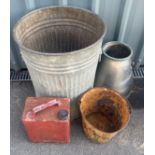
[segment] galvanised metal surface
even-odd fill
[[[53,6],[58,5],[71,6],[83,8],[90,10],[91,10],[100,16],[104,20],[106,24],[108,29],[104,41],[104,43],[114,40],[122,41],[130,45],[133,50],[133,62],[134,66],[138,68],[139,66],[144,64],[144,47],[143,49],[144,41],[144,0],[41,0],[11,0],[10,3],[11,3],[10,12],[10,20],[11,26],[10,24],[11,32],[11,68],[17,70],[18,70],[26,67],[20,55],[20,53],[12,37],[12,31],[15,24],[19,19],[21,17],[27,13],[38,8],[46,6]]]
[[[102,60],[100,64],[99,68],[97,71],[96,82],[96,86],[103,86],[114,89],[123,95],[128,96],[129,93],[131,89],[133,79],[132,72],[132,67],[131,65],[133,53],[132,49],[126,44],[117,41],[113,41],[113,42],[106,43],[103,47],[103,51]]]
[[[99,57],[102,51],[101,47],[103,38],[105,35],[106,29],[105,25],[101,19],[96,15],[92,12],[83,9],[67,7],[47,7],[40,9],[36,10],[28,14],[19,20],[14,30],[14,37],[19,46],[22,56],[28,68],[35,90],[36,96],[56,96],[67,97],[71,98],[71,119],[75,118],[79,115],[78,108],[77,97],[90,88],[92,88],[94,84],[94,80]]]

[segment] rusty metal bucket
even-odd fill
[[[88,10],[81,9],[77,8],[67,7],[46,7],[31,12],[26,15],[19,20],[14,29],[14,36],[15,40],[19,46],[20,51],[29,71],[35,90],[36,96],[49,96],[66,97],[71,98],[71,119],[77,118],[79,115],[79,108],[77,102],[77,98],[84,92],[89,89],[93,87],[97,64],[98,64],[99,57],[102,52],[101,48],[103,39],[105,35],[106,29],[105,24],[99,16]]]
[[[85,133],[88,138],[97,143],[104,143],[108,141],[124,128],[126,127],[130,119],[131,112],[131,108],[127,100],[114,90],[106,88],[93,88],[88,91],[82,96],[80,105],[80,109],[82,117],[83,127]]]

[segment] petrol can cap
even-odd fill
[[[66,120],[68,117],[68,111],[63,109],[61,110],[59,110],[57,116],[58,114],[58,118],[61,120]]]

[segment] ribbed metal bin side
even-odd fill
[[[95,75],[98,59],[99,54],[98,54],[87,64],[84,66],[75,66],[74,68],[70,69],[70,72],[66,67],[66,71],[60,72],[48,71],[38,69],[33,66],[23,57],[25,62],[26,62],[30,75],[33,80],[33,84],[35,89],[36,95],[37,96],[50,96],[67,97],[71,98],[71,113],[72,119],[77,118],[79,115],[78,106],[78,102],[77,98],[83,93],[90,88],[92,88],[94,84]]]

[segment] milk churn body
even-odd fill
[[[115,41],[107,43],[103,46],[103,51],[102,60],[99,67],[97,74],[96,85],[99,86],[103,86],[108,87],[114,89],[123,95],[128,96],[130,92],[132,85],[133,80],[132,73],[132,66],[131,68],[132,57],[133,53],[131,48],[127,45],[123,43]]]

